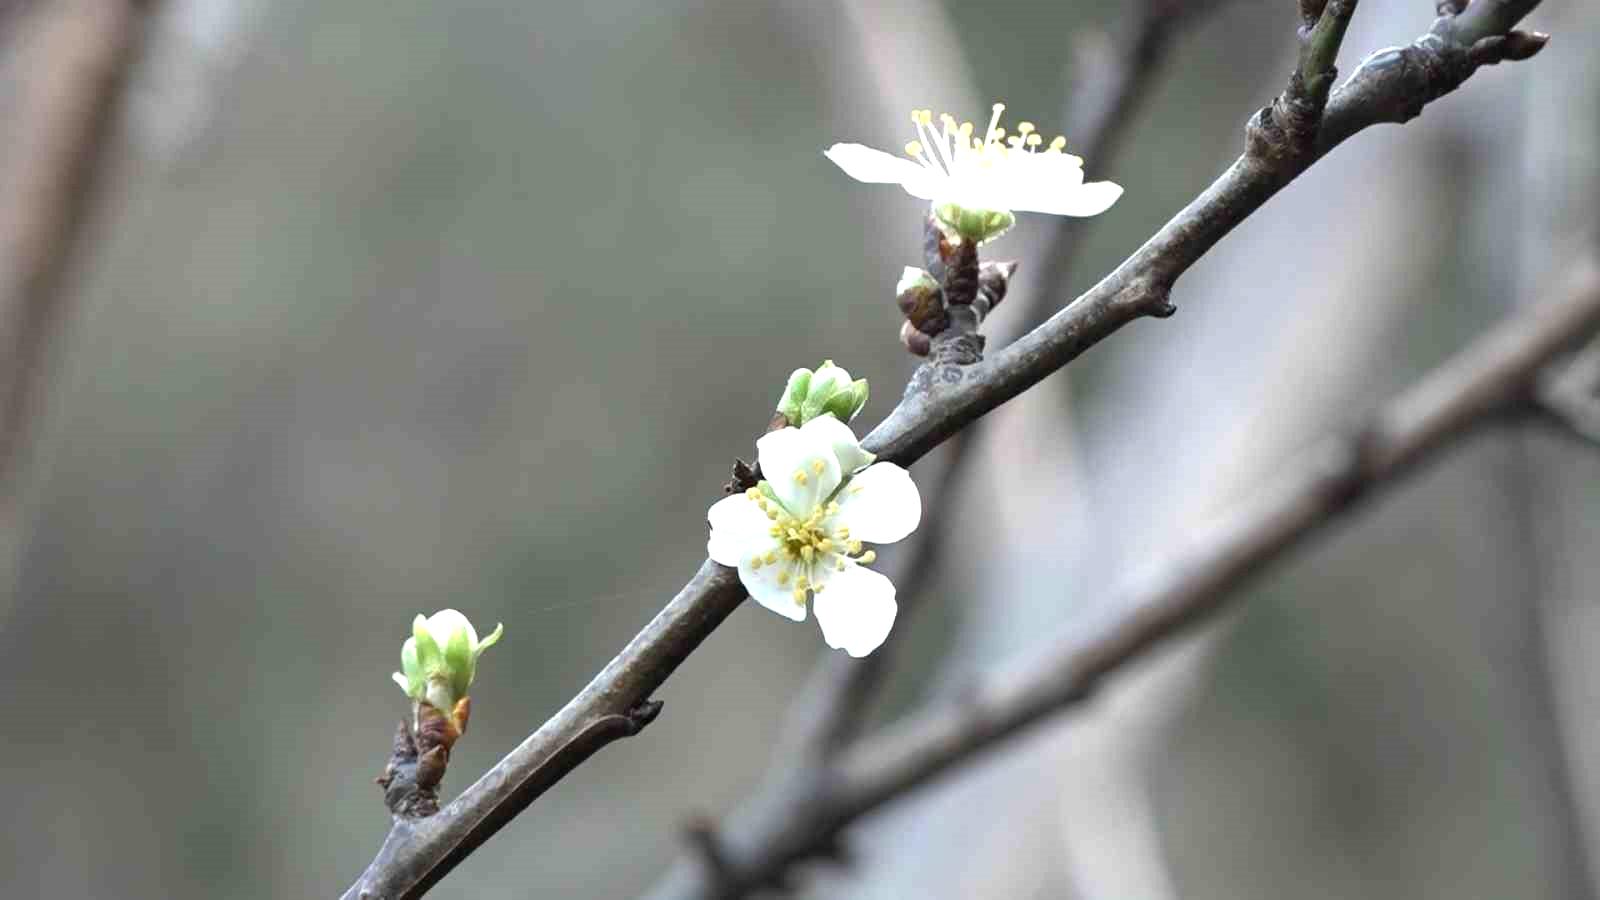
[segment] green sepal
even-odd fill
[[[467,694],[474,674],[475,657],[468,635],[464,629],[458,629],[449,635],[444,652],[445,671],[453,697],[457,699]]]
[[[420,613],[414,621],[413,630],[414,648],[417,660],[418,681],[423,681],[441,671],[444,665],[444,656],[427,627],[427,619]]]
[[[497,623],[496,629],[491,633],[480,641],[473,653],[474,671],[474,675],[476,661],[483,652],[498,641],[503,636],[504,630],[503,623]]]
[[[848,423],[860,412],[868,400],[869,390],[865,379],[858,379],[842,390],[832,396],[823,406],[822,412],[832,414],[842,422]]]
[[[1014,226],[1016,217],[1010,211],[1000,210],[968,209],[952,203],[946,203],[935,206],[935,216],[943,226],[963,239],[979,245],[997,238]]]
[[[794,425],[800,424],[801,408],[813,374],[812,370],[804,368],[794,370],[788,380],[776,410],[783,415]]]

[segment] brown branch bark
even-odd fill
[[[1128,323],[1140,318],[1172,315],[1170,292],[1178,277],[1233,228],[1323,154],[1364,127],[1384,121],[1401,121],[1461,84],[1478,66],[1511,57],[1462,45],[1450,35],[1450,17],[1443,17],[1423,42],[1386,54],[1396,61],[1379,66],[1364,65],[1328,101],[1318,129],[1308,132],[1302,120],[1283,122],[1272,107],[1255,116],[1247,133],[1247,153],[1098,285],[1036,329],[991,358],[959,365],[935,350],[929,363],[918,369],[896,409],[862,443],[880,458],[907,466],[993,408],[1031,387]],[[641,705],[745,598],[735,571],[707,560],[677,596],[565,707],[437,815],[393,826],[377,858],[344,895],[348,898],[416,898],[557,780],[609,741],[638,731]],[[604,727],[618,721],[632,723],[629,727]]]
[[[17,141],[0,204],[0,355],[0,511],[8,506],[30,429],[40,401],[42,375],[53,339],[65,312],[65,277],[87,222],[122,91],[154,3],[149,0],[65,0],[36,9],[37,21],[20,21],[19,25],[38,29],[21,51],[29,55],[23,109],[11,134]],[[1,8],[0,28],[8,26],[22,11]]]
[[[1544,365],[1600,328],[1600,265],[1589,259],[1576,271],[1564,297],[1507,321],[1429,375],[1346,437],[1332,440],[1297,459],[1292,474],[1125,585],[1113,607],[1124,612],[1100,631],[1057,639],[1019,665],[971,685],[950,702],[914,716],[883,735],[860,742],[812,782],[806,804],[790,819],[762,819],[771,829],[760,833],[733,830],[724,836],[715,880],[681,876],[652,895],[657,900],[684,897],[732,897],[781,883],[791,865],[837,845],[840,831],[862,816],[1060,712],[1087,700],[1108,675],[1217,613],[1240,586],[1373,495],[1480,426],[1524,405]]]

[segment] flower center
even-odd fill
[[[759,569],[766,565],[778,566],[777,584],[791,589],[796,605],[804,606],[807,591],[820,592],[830,573],[844,570],[850,563],[869,564],[876,559],[875,551],[863,549],[861,541],[852,539],[848,527],[841,525],[835,527],[831,521],[840,511],[839,503],[830,500],[820,504],[802,517],[795,515],[757,486],[745,493],[772,521],[768,534],[776,541],[776,547],[751,562],[752,569]]]
[[[1012,152],[1058,154],[1063,153],[1066,143],[1065,137],[1057,136],[1042,151],[1043,139],[1032,122],[1020,122],[1016,134],[1008,136],[998,122],[1005,105],[997,103],[992,106],[991,119],[982,139],[974,137],[973,122],[958,123],[948,112],[939,114],[940,128],[935,130],[931,109],[912,110],[911,117],[919,138],[905,145],[906,154],[927,168],[946,176],[957,176],[964,170],[988,168],[1004,162]]]

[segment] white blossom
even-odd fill
[[[904,146],[904,157],[854,143],[835,143],[824,154],[854,179],[862,182],[899,184],[913,196],[930,201],[941,222],[979,243],[999,235],[1015,220],[1011,213],[1022,211],[1071,216],[1093,216],[1105,211],[1120,197],[1123,188],[1111,182],[1084,183],[1083,159],[1064,152],[1066,140],[1058,136],[1046,144],[1032,122],[1021,122],[1012,136],[998,124],[1004,105],[996,103],[982,139],[974,136],[973,122],[958,123],[948,112],[940,115],[937,129],[930,110],[914,110],[911,118],[919,136]]]
[[[887,577],[866,567],[877,558],[863,543],[884,544],[900,540],[916,528],[921,516],[920,496],[907,471],[892,463],[875,463],[848,427],[829,414],[811,420],[798,428],[788,427],[765,434],[757,443],[759,464],[767,479],[742,494],[727,497],[710,507],[708,554],[717,563],[737,567],[742,584],[757,603],[793,621],[804,621],[808,595],[827,644],[856,657],[865,656],[885,641],[896,615],[895,587]]]

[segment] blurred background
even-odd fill
[[[765,424],[788,371],[830,357],[874,385],[859,431],[888,412],[916,361],[899,348],[892,284],[919,257],[921,205],[895,189],[857,186],[819,153],[837,139],[900,147],[914,106],[976,119],[994,98],[1055,134],[1091,41],[1121,34],[1119,3],[607,0],[581,3],[168,0],[150,30],[110,140],[0,542],[0,892],[11,897],[334,896],[360,874],[388,827],[373,778],[408,702],[389,680],[413,615],[450,605],[508,632],[479,672],[471,732],[456,749],[445,789],[460,790],[568,699],[668,600],[704,557],[704,511]],[[1095,703],[862,824],[859,867],[814,872],[810,896],[1078,898],[1591,897],[1600,775],[1593,634],[1600,625],[1600,457],[1525,428],[1476,437],[1253,585],[1238,613],[1121,676]],[[1176,319],[1136,324],[985,422],[955,521],[985,523],[939,562],[935,593],[894,632],[899,662],[878,716],[891,717],[1053,632],[1104,619],[1111,584],[1293,461],[1300,449],[1390,396],[1560,275],[1566,248],[1593,237],[1600,166],[1600,23],[1584,0],[1549,0],[1528,24],[1556,36],[1537,60],[1485,70],[1409,126],[1372,129],[1335,152],[1244,224],[1178,284]],[[432,891],[435,897],[627,897],[645,890],[677,854],[684,820],[728,811],[760,778],[791,694],[823,646],[818,634],[746,604],[672,677],[659,721],[578,769]],[[1183,27],[1121,154],[1086,166],[1128,190],[1093,229],[1065,284],[1039,284],[1053,224],[1027,215],[994,251],[1023,261],[1013,298],[1047,290],[1058,306],[1106,273],[1240,152],[1244,119],[1278,91],[1294,57],[1295,3],[1236,0]],[[0,8],[0,165],[20,138],[42,20],[73,0]],[[1340,64],[1423,33],[1432,3],[1363,3]]]

